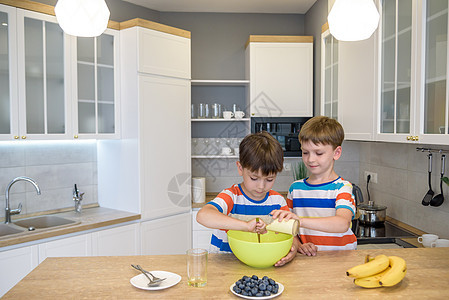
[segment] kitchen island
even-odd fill
[[[447,299],[449,294],[449,248],[410,248],[406,249],[391,249],[321,252],[314,257],[297,256],[294,261],[280,268],[255,269],[242,263],[232,254],[209,254],[207,287],[195,288],[187,285],[186,256],[182,255],[99,257],[48,258],[29,274],[6,294],[3,299],[212,299],[241,299],[231,293],[229,288],[233,283],[244,275],[268,276],[283,284],[285,289],[281,296],[275,299],[323,298],[328,299],[411,299],[419,298],[430,299]],[[353,279],[346,276],[345,271],[352,266],[362,263],[367,254],[374,255],[383,254],[400,256],[406,260],[408,269],[405,279],[399,284],[390,288],[364,289],[353,284]],[[168,289],[152,291],[142,290],[130,285],[130,278],[140,274],[129,265],[138,264],[148,270],[162,270],[179,274],[182,278],[178,284]]]

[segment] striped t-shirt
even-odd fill
[[[296,181],[290,186],[289,192],[287,198],[287,203],[294,213],[300,217],[307,218],[313,218],[335,216],[336,210],[341,208],[350,210],[355,217],[355,204],[351,183],[340,177],[333,181],[326,183],[314,185],[307,183],[307,178]],[[300,227],[300,238],[302,243],[312,243],[316,245],[319,251],[326,250],[354,250],[357,246],[357,240],[350,228],[345,233],[331,233],[313,230]]]
[[[266,216],[273,210],[283,209],[284,210],[289,210],[286,201],[282,195],[272,190],[267,193],[264,199],[260,200],[253,200],[246,195],[240,185],[234,185],[230,188],[224,190],[218,194],[216,198],[206,204],[215,206],[220,212],[237,219],[248,221],[260,216]],[[215,229],[212,235],[211,240],[210,253],[226,252],[232,252],[228,243],[227,234],[227,230]]]

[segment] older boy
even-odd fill
[[[341,145],[344,139],[344,131],[341,125],[335,120],[323,116],[319,116],[308,120],[301,129],[299,136],[302,152],[302,159],[309,172],[309,178],[296,181],[292,184],[289,190],[287,204],[294,212],[281,211],[277,210],[272,212],[273,218],[286,219],[294,218],[300,220],[300,236],[301,244],[298,252],[308,256],[315,255],[318,250],[347,250],[356,249],[357,240],[350,228],[351,221],[355,214],[355,207],[351,183],[340,177],[334,170],[334,162],[340,158],[342,151]]]
[[[242,182],[220,192],[216,198],[205,205],[197,214],[197,221],[204,226],[216,229],[212,235],[210,252],[231,252],[227,239],[226,230],[237,230],[261,233],[266,233],[265,225],[263,221],[256,222],[256,216],[265,216],[274,210],[289,210],[285,199],[278,193],[271,190],[277,175],[283,168],[283,151],[279,142],[266,132],[247,135],[242,141],[239,147],[239,161],[236,163],[239,175],[242,176]],[[300,240],[296,237],[290,252],[285,258],[289,261],[295,257]],[[283,265],[283,262],[275,265]]]

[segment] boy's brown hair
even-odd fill
[[[252,172],[257,172],[260,170],[265,177],[272,174],[276,174],[282,171],[284,158],[282,146],[280,144],[275,138],[266,131],[256,133],[247,135],[242,141],[239,146],[239,160],[242,167],[248,169]]]
[[[299,140],[301,144],[310,141],[315,144],[332,145],[334,149],[342,145],[344,138],[344,131],[342,126],[339,122],[334,119],[329,118],[325,116],[318,116],[310,119],[303,125],[300,131],[299,136]]]

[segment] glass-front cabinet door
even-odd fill
[[[74,138],[93,138],[91,137],[114,138],[118,136],[118,118],[117,103],[118,88],[115,83],[116,73],[117,75],[116,61],[118,42],[117,40],[118,36],[116,31],[112,30],[108,30],[100,36],[92,38],[80,37],[76,38],[76,63],[72,76],[77,79],[77,87],[75,91],[76,104],[74,108],[75,120],[74,126],[75,130]]]
[[[321,47],[322,51],[321,58],[321,67],[322,65],[321,80],[322,84],[321,89],[321,115],[323,115],[338,120],[338,40],[331,35],[329,30],[327,30],[322,33],[322,43]]]
[[[381,2],[381,21],[379,27],[380,44],[379,77],[380,78],[379,109],[377,133],[377,140],[394,141],[400,141],[415,140],[414,125],[415,120],[411,117],[414,110],[414,102],[416,98],[414,91],[414,74],[416,74],[415,65],[413,61],[416,54],[413,50],[413,46],[416,42],[413,36],[413,29],[415,25],[413,19],[413,0],[385,0]]]
[[[68,94],[68,78],[69,72],[67,66],[69,38],[58,25],[55,17],[18,9],[17,13],[18,29],[17,33],[18,41],[18,64],[19,74],[18,78],[19,110],[19,127],[21,139],[31,138],[46,139],[52,139],[67,138],[70,131],[69,125]]]
[[[19,137],[18,128],[18,112],[17,89],[17,59],[16,36],[16,9],[9,6],[0,5],[0,140],[10,140]]]
[[[422,3],[422,13],[423,19],[422,30],[423,44],[422,42],[423,59],[424,59],[422,68],[423,78],[420,85],[420,91],[423,98],[423,103],[421,107],[421,116],[423,121],[420,130],[423,134],[423,142],[436,143],[447,143],[449,140],[448,130],[449,108],[447,83],[448,69],[448,8],[448,0],[429,0]]]

